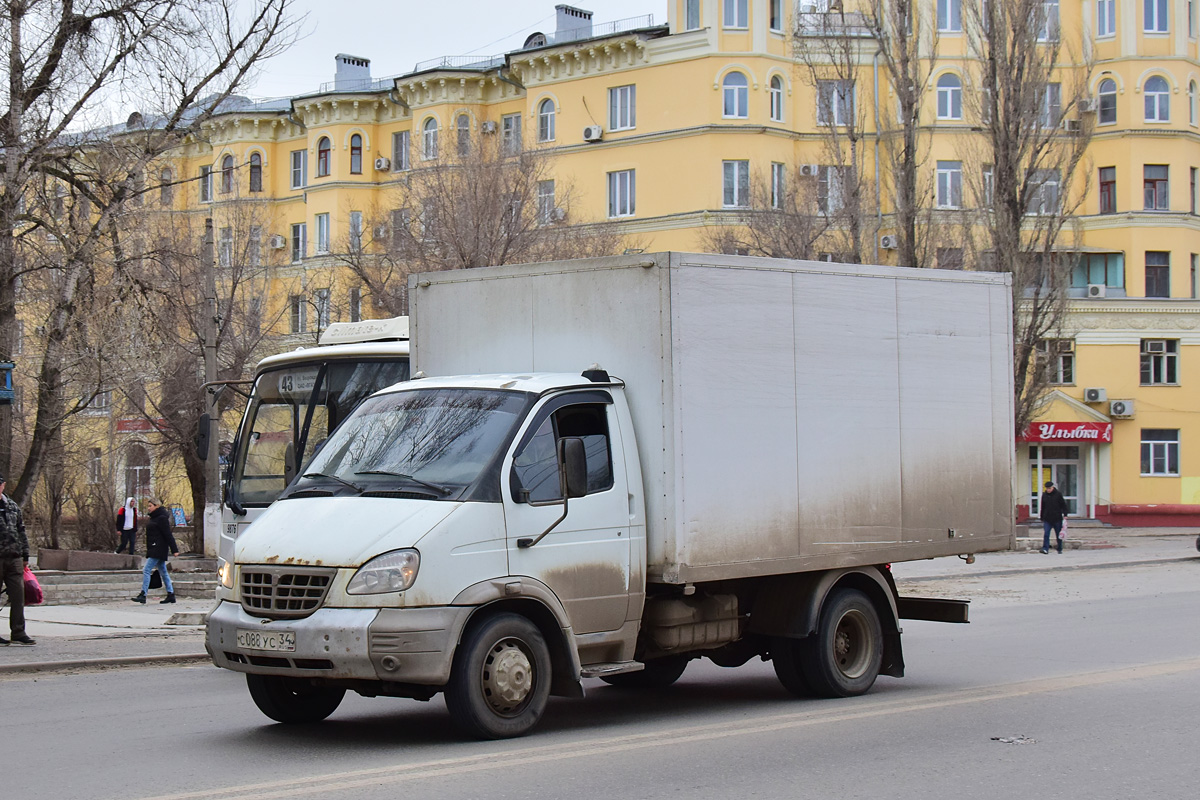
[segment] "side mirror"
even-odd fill
[[[560,484],[564,498],[573,498],[582,497],[587,494],[587,472],[586,457],[583,440],[577,437],[564,437],[558,441],[560,472]]]
[[[284,482],[285,486],[290,485],[295,477],[297,472],[295,443],[290,441],[285,445],[284,462]]]
[[[207,460],[210,444],[211,416],[206,413],[200,417],[198,431],[195,442],[197,457],[202,461]]]

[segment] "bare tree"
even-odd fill
[[[736,223],[710,227],[703,236],[704,246],[711,251],[729,254],[808,260],[819,258],[822,242],[831,225],[831,216],[822,213],[819,195],[818,178],[799,166],[784,164],[781,173],[783,180],[778,180],[778,175],[757,176],[752,184],[749,204],[745,211],[735,218]]]

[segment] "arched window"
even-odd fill
[[[141,500],[150,496],[151,489],[150,482],[150,470],[151,466],[149,454],[146,448],[139,444],[130,444],[126,451],[125,482],[125,495]]]
[[[233,191],[234,169],[234,159],[231,155],[227,155],[222,159],[221,166],[220,185],[222,193],[229,193]]]
[[[1145,122],[1168,122],[1170,118],[1169,107],[1169,86],[1166,80],[1159,76],[1153,76],[1146,81],[1143,91],[1145,102]]]
[[[1115,82],[1111,79],[1106,79],[1100,82],[1098,91],[1099,97],[1098,124],[1114,124],[1117,120],[1117,90]]]
[[[777,75],[770,79],[769,90],[770,120],[779,122],[783,122],[783,81],[781,77]]]
[[[263,192],[262,177],[262,155],[259,153],[251,153],[249,161],[250,168],[249,177],[249,188],[250,192]]]
[[[1197,82],[1193,80],[1189,82],[1188,94],[1189,110],[1189,122],[1192,126],[1196,126],[1200,120],[1200,97],[1198,94]]]
[[[169,168],[163,168],[160,173],[160,203],[164,206],[168,206],[172,204],[173,200],[173,171]]]
[[[350,170],[351,174],[362,174],[362,136],[358,134],[353,134],[350,140]]]
[[[331,143],[329,137],[322,137],[319,141],[317,147],[317,177],[323,177],[330,175],[331,147]]]
[[[723,117],[728,118],[748,118],[748,82],[746,76],[739,72],[730,72],[723,81]]]
[[[538,111],[538,142],[547,142],[554,141],[556,137],[555,129],[556,107],[554,101],[546,98],[539,104]]]
[[[470,122],[467,114],[460,114],[456,120],[456,134],[457,152],[459,156],[465,156],[469,154],[470,148]]]
[[[937,118],[947,120],[962,120],[962,83],[958,76],[951,74],[944,74],[937,80]]]
[[[435,118],[430,117],[423,123],[422,155],[424,160],[435,160],[438,156],[438,125]]]

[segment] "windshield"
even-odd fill
[[[339,494],[356,491],[412,494],[439,499],[451,496],[475,482],[510,439],[527,405],[528,395],[519,392],[446,388],[395,392],[369,399],[338,429],[305,470],[292,492],[307,492],[317,489]]]
[[[409,378],[409,364],[407,356],[390,359],[348,362],[315,362],[285,366],[260,373],[256,380],[250,402],[241,427],[230,475],[228,499],[245,507],[266,506],[275,501],[296,475],[298,468],[324,441],[332,430],[366,398],[379,390]]]

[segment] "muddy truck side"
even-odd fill
[[[550,695],[582,697],[585,677],[633,688],[665,688],[697,657],[735,668],[756,657],[771,661],[782,684],[796,695],[847,696],[868,692],[879,674],[904,675],[900,619],[967,622],[966,601],[899,597],[888,563],[977,553],[1012,547],[1012,387],[1009,280],[1001,275],[674,253],[661,253],[427,274],[410,280],[416,378],[373,396],[339,427],[277,502],[238,539],[234,563],[208,622],[207,645],[217,665],[246,673],[251,694],[266,715],[283,722],[315,721],[333,713],[345,692],[427,699],[441,692],[459,729],[485,739],[522,735],[537,725]]]

